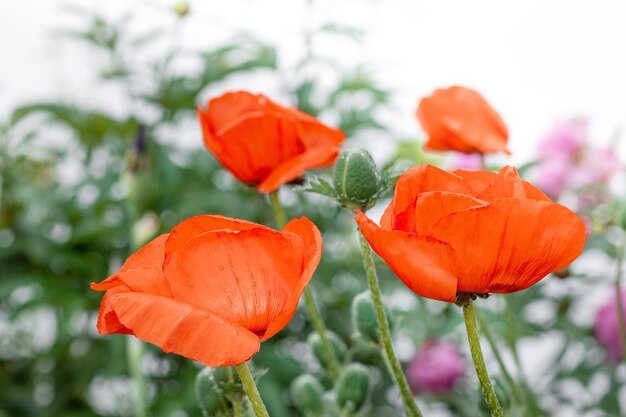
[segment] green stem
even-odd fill
[[[476,320],[472,300],[468,298],[463,306],[463,311],[465,322],[471,353],[484,398],[490,411],[492,417],[505,417],[499,403],[492,385],[485,365],[476,324]]]
[[[616,264],[617,262],[615,285],[615,296],[617,313],[619,328],[619,333],[622,349],[622,358],[626,360],[626,321],[622,296],[622,292],[621,281],[623,273],[623,268],[624,254],[626,245],[617,248]]]
[[[395,353],[392,343],[391,333],[382,300],[382,294],[380,289],[372,251],[367,241],[361,232],[359,231],[360,248],[364,267],[375,310],[376,318],[380,333],[380,341],[382,345],[384,354],[392,377],[400,392],[405,409],[408,417],[422,417],[422,413],[415,402],[407,380],[400,363]]]
[[[142,372],[142,360],[144,352],[144,346],[141,340],[131,337],[127,337],[127,357],[129,372],[131,377],[134,381],[135,385],[134,412],[135,417],[147,417],[147,384]]]
[[[314,330],[319,334],[323,357],[327,365],[330,376],[335,379],[338,378],[340,371],[340,366],[329,339],[327,335],[327,331],[325,325],[315,301],[311,288],[307,286],[303,291],[303,295],[307,312]],[[277,226],[281,230],[286,224],[286,218],[278,197],[278,191],[275,191],[270,194],[270,200],[274,213]]]
[[[258,390],[247,362],[235,366],[248,398],[257,417],[269,417],[267,410]]]
[[[273,191],[275,192],[270,193],[270,199],[271,203],[274,213],[278,229],[283,229],[287,222],[286,217],[282,208],[278,195],[278,191]]]
[[[507,382],[516,401],[519,406],[525,407],[525,401],[522,396],[520,389],[508,370],[500,353],[496,342],[487,324],[478,310],[476,310],[475,315],[481,330],[488,342],[504,377]]]

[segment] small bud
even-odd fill
[[[182,18],[188,15],[190,11],[190,5],[188,1],[179,1],[174,5],[173,10],[176,15],[181,18]]]
[[[320,364],[326,369],[330,366],[326,361],[322,347],[321,339],[318,333],[313,333],[308,337],[308,342],[315,356]],[[326,331],[326,335],[331,345],[334,355],[341,364],[345,358],[346,347],[342,340],[334,333],[330,331]]]
[[[339,377],[337,384],[337,402],[342,409],[348,409],[351,411],[356,411],[361,408],[367,399],[369,390],[369,373],[366,367],[360,364],[354,363],[347,366]]]
[[[352,302],[351,311],[354,328],[362,337],[371,342],[378,343],[380,337],[374,305],[369,291],[365,291],[357,295]],[[392,326],[392,317],[389,311],[385,309],[388,323],[391,328]]]
[[[224,384],[228,383],[230,377],[228,372],[228,368],[222,367],[216,368],[206,368],[197,374],[195,385],[196,397],[204,416],[209,417],[215,416],[222,408],[225,400],[224,395]]]
[[[291,386],[291,391],[294,401],[301,411],[306,414],[309,413],[320,414],[324,411],[323,400],[324,390],[320,382],[314,377],[307,374],[303,374],[294,380]]]
[[[341,154],[338,159],[334,169],[333,184],[338,196],[339,202],[347,208],[366,210],[375,204],[381,184],[380,175],[374,161],[369,153],[364,150],[358,150],[354,151],[346,151]]]

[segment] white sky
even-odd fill
[[[393,115],[393,128],[403,136],[414,137],[419,133],[413,113],[418,99],[438,87],[460,84],[477,88],[504,117],[510,129],[515,163],[531,158],[537,140],[550,126],[554,119],[587,114],[592,120],[593,141],[607,143],[616,130],[626,127],[626,1],[533,0],[518,2],[495,0],[445,0],[441,1],[409,0],[315,0],[309,9],[306,0],[235,0],[221,1],[191,1],[192,15],[181,37],[184,44],[201,49],[208,49],[239,30],[245,30],[279,47],[282,64],[294,61],[302,54],[301,33],[307,28],[326,21],[350,24],[367,30],[364,44],[330,42],[317,45],[318,49],[339,59],[346,68],[357,63],[368,62],[380,81],[394,91],[393,100],[398,113]],[[80,103],[115,108],[112,96],[96,84],[89,55],[75,45],[51,36],[52,30],[76,21],[60,10],[61,0],[3,0],[0,4],[0,117],[4,117],[14,105],[36,99],[70,98]],[[131,10],[138,12],[137,30],[171,22],[167,15],[155,9],[174,5],[172,0],[82,0],[73,2],[115,16]],[[245,85],[232,86],[260,91],[266,84],[247,80]],[[620,153],[626,157],[626,139],[621,139]]]

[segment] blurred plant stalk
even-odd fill
[[[363,265],[366,273],[368,285],[371,292],[373,302],[378,326],[380,333],[380,342],[382,346],[384,356],[390,372],[395,384],[399,390],[406,411],[407,417],[422,417],[422,413],[415,402],[407,380],[392,344],[392,339],[389,324],[382,301],[382,296],[374,263],[373,254],[368,242],[359,230],[358,235],[359,235],[360,247]]]
[[[132,147],[127,156],[127,170],[122,176],[122,182],[126,182],[127,190],[126,208],[128,237],[127,252],[127,258],[137,251],[148,241],[151,236],[141,235],[136,227],[140,220],[142,215],[139,205],[139,190],[142,175],[147,163],[147,132],[145,126],[140,125]],[[126,350],[129,374],[133,380],[135,388],[133,401],[134,415],[138,417],[148,417],[148,397],[147,382],[142,367],[145,350],[144,342],[130,335],[127,339]]]
[[[327,334],[326,328],[314,298],[311,288],[308,285],[303,292],[305,306],[313,327],[320,337],[322,352],[327,364],[330,376],[334,379],[338,378],[340,371],[339,363]],[[286,224],[286,218],[278,196],[278,190],[269,194],[269,195],[277,226],[280,231]]]

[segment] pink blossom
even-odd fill
[[[607,182],[616,171],[620,168],[620,164],[612,150],[594,147],[587,141],[588,131],[588,121],[582,118],[578,118],[556,124],[547,136],[540,141],[538,151],[540,161],[534,170],[535,182],[542,190],[556,200],[565,189],[577,189]]]
[[[410,384],[414,392],[424,393],[443,394],[450,392],[463,377],[465,370],[465,361],[458,349],[455,345],[438,339],[432,339],[425,342],[417,351],[414,357],[408,366],[407,371],[407,376]]]
[[[468,154],[462,153],[455,153],[455,158],[450,169],[457,169],[478,170],[482,168],[481,154],[477,153]]]
[[[623,350],[619,331],[615,292],[612,292],[608,301],[598,310],[593,330],[594,335],[599,344],[606,349],[608,362],[618,362],[623,356]],[[621,293],[623,305],[626,305],[626,290]]]

